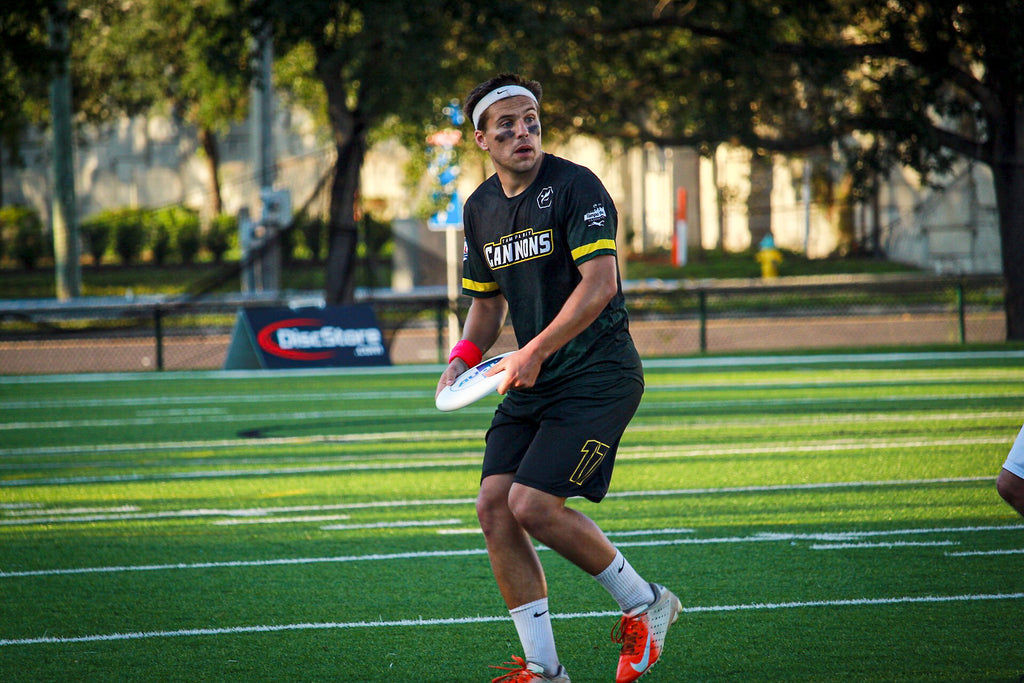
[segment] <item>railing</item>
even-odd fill
[[[991,343],[1006,341],[1002,278],[990,277],[849,276],[824,278],[785,278],[769,281],[637,281],[624,283],[634,339],[644,358],[710,353]],[[234,295],[182,301],[164,297],[102,298],[66,302],[25,300],[0,302],[0,374],[199,369],[222,367],[236,313],[241,307],[322,305],[321,294],[299,292],[273,296]],[[446,357],[446,322],[450,304],[441,286],[402,294],[383,289],[358,291],[357,301],[373,305],[394,363],[438,363]],[[514,340],[508,327],[493,351],[515,348]],[[454,305],[463,320],[468,300],[461,296]]]

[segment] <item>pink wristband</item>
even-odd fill
[[[481,362],[482,358],[482,351],[472,342],[466,339],[463,339],[455,344],[449,356],[449,364],[456,358],[461,358],[471,368]]]

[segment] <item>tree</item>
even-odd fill
[[[223,211],[219,170],[218,133],[225,132],[231,123],[243,120],[247,112],[250,80],[249,39],[243,12],[230,0],[197,0],[185,3],[174,0],[146,0],[131,3],[111,2],[107,0],[79,0],[81,20],[74,51],[81,67],[77,74],[80,90],[89,96],[80,100],[81,113],[93,121],[105,121],[122,114],[130,116],[161,109],[176,120],[194,126],[209,169],[208,213],[214,217]]]
[[[556,54],[535,56],[537,70],[557,77],[561,87],[557,104],[545,108],[545,115],[590,131],[673,145],[709,146],[732,140],[752,149],[794,153],[836,149],[844,156],[860,193],[870,194],[877,179],[901,163],[928,175],[947,169],[959,155],[986,164],[993,173],[1000,221],[1008,339],[1024,340],[1024,4],[1016,0],[701,0],[601,0],[578,12],[569,1],[547,3],[537,10],[562,21],[567,35]]]
[[[451,96],[452,79],[445,63],[445,42],[459,4],[455,2],[419,3],[402,0],[257,0],[252,7],[255,22],[270,21],[274,27],[275,53],[289,55],[298,50],[306,52],[326,117],[336,155],[330,189],[326,290],[325,299],[332,304],[352,301],[354,293],[354,278],[357,241],[356,202],[360,174],[371,131],[397,118],[407,122],[424,122],[437,117],[443,105]],[[291,84],[296,92],[303,90],[297,76]]]
[[[25,132],[31,126],[48,122],[48,89],[52,61],[55,57],[49,48],[46,21],[49,4],[38,0],[8,0],[0,17],[0,158],[5,154],[13,166],[21,165],[21,142]],[[2,166],[0,166],[0,204],[2,204],[3,188]]]

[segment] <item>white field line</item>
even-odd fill
[[[42,644],[69,644],[89,642],[138,640],[160,638],[210,636],[307,630],[321,630],[442,626],[507,622],[508,615],[488,616],[367,621],[355,622],[331,622],[244,626],[217,628],[99,634],[73,637],[48,636],[18,639],[0,639],[0,647],[23,646]],[[1024,598],[1024,593],[936,595],[782,602],[776,603],[771,602],[725,605],[684,606],[681,612],[689,614],[796,609],[855,607],[875,607],[905,604],[940,604],[944,603],[1019,600]],[[622,613],[615,611],[551,614],[553,619],[566,620],[619,617]]]
[[[335,403],[342,401],[429,399],[433,393],[427,389],[377,391],[350,390],[315,392],[226,394],[208,394],[173,396],[91,398],[69,398],[34,400],[0,400],[0,409],[24,409],[31,410],[61,408],[85,408],[157,406],[161,407],[177,405],[185,406],[254,404],[314,402],[321,403]],[[936,382],[945,381],[937,377]]]
[[[475,497],[442,499],[412,499],[313,506],[298,506],[287,508],[254,508],[234,510],[228,509],[166,511],[162,513],[126,513],[114,515],[66,516],[57,516],[46,518],[0,519],[0,526],[112,521],[130,521],[134,519],[152,519],[154,514],[158,514],[168,518],[181,518],[207,516],[255,516],[290,511],[358,510],[390,508],[450,506],[455,505],[474,505]],[[992,477],[979,477],[938,478],[932,479],[830,482],[799,484],[757,485],[734,487],[719,487],[611,492],[606,497],[619,498],[659,496],[664,497],[679,496],[837,489],[934,485],[992,481]]]
[[[117,397],[94,398],[82,397],[24,400],[20,399],[0,400],[0,410],[32,410],[62,408],[88,408],[157,406],[161,408],[178,405],[186,406],[256,404],[313,402],[317,403],[358,402],[369,400],[430,400],[434,390],[425,386],[421,389],[401,389],[383,390],[345,389],[316,392],[224,394],[200,394],[183,396]],[[1010,368],[972,370],[961,369],[932,369],[894,370],[881,377],[876,370],[839,370],[837,376],[804,378],[797,382],[787,378],[761,380],[743,386],[747,390],[770,389],[839,389],[865,387],[924,386],[932,384],[986,382],[1008,382],[1017,378],[1024,379],[1024,372]],[[733,390],[737,387],[735,377],[718,380],[708,377],[689,378],[683,382],[662,382],[654,375],[648,383],[647,390],[652,392]]]
[[[1020,554],[1024,554],[1024,549],[999,549],[1001,550],[979,551],[968,551],[948,552],[944,554],[949,557],[961,557],[986,556]]]
[[[255,519],[238,519],[218,520],[210,522],[213,525],[273,524],[296,523],[306,523],[336,521],[346,520],[352,517],[347,514],[336,514],[332,515],[310,515],[300,516],[270,517]]]
[[[779,444],[744,444],[728,447],[703,448],[671,446],[663,447],[638,446],[623,448],[617,456],[618,461],[710,457],[766,455],[788,453],[813,453],[893,449],[952,447],[983,445],[1004,445],[1009,447],[1013,435],[993,437],[964,437],[925,439],[918,437],[899,439],[848,439],[817,441],[796,445],[789,441]],[[397,470],[478,466],[479,456],[465,458],[443,457],[445,458],[378,463],[326,464],[288,467],[158,472],[151,474],[92,475],[88,476],[0,479],[0,488],[31,486],[185,480],[315,474],[354,471],[393,471]]]
[[[424,521],[420,520],[416,521],[382,522],[346,525],[329,525],[320,527],[323,530],[354,530],[377,529],[426,527],[461,524],[462,520],[454,518],[449,519],[433,520]]]
[[[37,505],[31,508],[25,508],[13,510],[6,510],[1,514],[11,517],[23,517],[49,515],[49,516],[64,515],[101,514],[122,513],[131,513],[140,512],[142,509],[135,505],[130,505],[107,507],[99,507],[91,508],[87,507],[73,508],[43,508]]]
[[[229,424],[257,419],[264,423],[287,421],[390,417],[394,415],[394,405],[390,405],[375,409],[347,409],[247,414],[180,416],[58,420],[31,420],[0,422],[0,431],[75,429],[105,427],[154,426],[164,424]],[[961,401],[977,399],[1012,398],[1024,398],[1020,391],[1008,389],[983,393],[946,393],[861,397],[827,397],[829,405],[855,406],[859,404],[898,403],[905,406],[916,402],[940,400],[945,401]],[[708,400],[698,398],[688,401],[658,401],[650,406],[662,409],[697,407],[701,409],[763,406],[769,408],[796,405],[818,405],[825,399],[820,396],[777,398]],[[437,409],[431,406],[402,408],[402,415],[438,417]],[[484,402],[462,409],[462,413],[487,414],[494,412],[492,402]],[[640,414],[644,411],[646,405],[641,405]]]
[[[429,520],[413,520],[340,525],[328,525],[319,527],[324,530],[353,530],[428,527],[460,524],[463,520],[451,518],[453,519]],[[218,520],[210,523],[215,525],[271,524],[282,523],[301,523],[344,520],[350,519],[350,515],[331,515],[329,516],[275,517],[255,519],[240,519]]]
[[[961,545],[956,541],[950,541],[921,542],[890,542],[868,543],[846,543],[824,544],[813,544],[809,547],[813,550],[831,550],[854,549],[872,549],[883,548],[887,549],[909,547],[926,547],[949,546]]]
[[[459,550],[415,551],[394,553],[296,558],[283,558],[264,560],[238,560],[215,562],[130,565],[12,571],[0,571],[0,579],[87,574],[190,570],[226,568],[283,566],[335,563],[447,558],[486,555],[485,547]],[[796,541],[817,540],[837,541],[891,535],[941,534],[994,532],[1024,529],[1024,524],[963,527],[914,528],[893,530],[816,533],[760,533],[749,536],[659,539],[636,541],[616,541],[617,547],[652,547],[754,543],[791,543]],[[549,550],[543,546],[535,546],[539,552]],[[653,530],[647,533],[657,534],[659,530]]]
[[[651,369],[728,368],[742,367],[763,369],[777,366],[839,364],[850,366],[874,366],[880,364],[926,361],[951,361],[1024,359],[1024,351],[1012,350],[985,351],[899,352],[884,353],[757,356],[753,355],[645,360],[644,366]],[[222,382],[238,380],[263,379],[274,376],[274,372],[263,370],[200,370],[161,373],[147,372],[123,373],[100,373],[0,376],[0,386],[48,383],[84,384],[113,381],[129,383],[139,381],[148,383],[159,382],[175,383],[184,380],[211,379]],[[322,377],[332,375],[397,375],[410,376],[422,374],[428,379],[438,377],[445,368],[440,364],[417,364],[367,368],[353,367],[335,369],[287,370],[288,377]]]
[[[395,441],[399,442],[437,440],[481,439],[482,429],[444,430],[357,433],[349,434],[183,441],[169,441],[68,446],[44,446],[13,448],[0,448],[0,456],[35,456],[92,453],[112,454],[122,452],[136,453],[165,450],[236,448],[288,445],[384,442]],[[826,421],[830,426],[867,423],[916,423],[938,421],[949,423],[972,419],[1006,419],[1019,422],[1020,412],[1008,410],[925,414],[862,414],[826,415],[797,418],[715,419],[715,428],[769,426],[776,428],[821,424]],[[642,416],[629,426],[629,432],[662,432],[668,434],[707,430],[708,421],[684,417],[670,424],[644,424]],[[344,456],[350,458],[363,456]]]
[[[50,515],[45,517],[26,517],[27,512],[7,512],[6,516],[0,516],[0,526],[18,526],[40,524],[48,524],[165,519],[175,519],[205,517],[232,517],[257,518],[282,513],[308,512],[349,509],[350,505],[338,504],[325,505],[293,506],[253,508],[190,509],[143,512],[137,509],[113,512],[109,510],[105,512],[84,513],[70,509],[52,509],[44,511]],[[350,516],[335,516],[335,519],[345,519]]]

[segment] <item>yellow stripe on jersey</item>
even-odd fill
[[[486,293],[498,291],[499,288],[497,282],[477,282],[464,277],[462,280],[462,287],[463,289],[477,292]]]
[[[576,261],[583,257],[591,254],[597,251],[608,250],[615,251],[616,247],[614,239],[602,239],[590,244],[584,245],[573,250],[572,255],[573,260]]]

